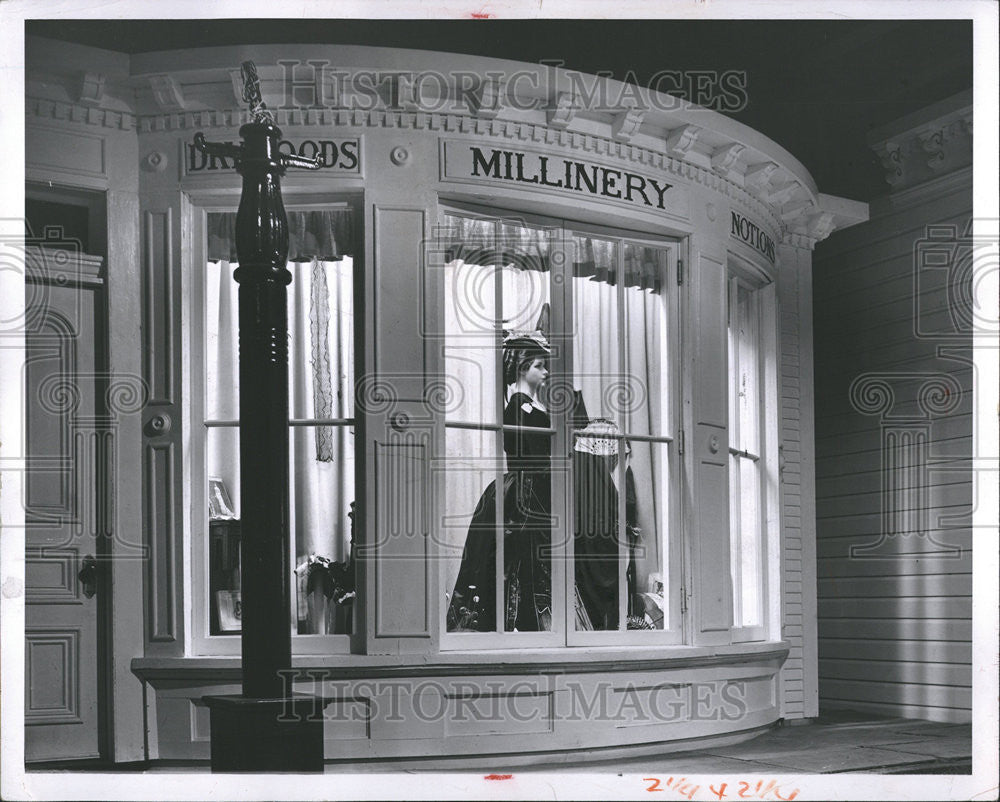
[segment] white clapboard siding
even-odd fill
[[[971,643],[964,641],[903,640],[855,639],[851,638],[843,639],[824,638],[819,645],[819,660],[840,659],[849,659],[879,661],[888,659],[887,655],[895,660],[905,662],[915,662],[924,664],[942,662],[954,665],[960,664],[968,666],[971,662],[972,654]]]
[[[970,526],[973,374],[967,364],[938,357],[939,338],[917,336],[917,332],[945,331],[950,327],[949,298],[916,275],[914,245],[925,235],[926,225],[950,224],[963,231],[971,215],[971,182],[952,179],[927,183],[924,191],[910,191],[907,199],[872,203],[870,222],[838,232],[815,248],[813,282],[815,378],[818,661],[820,710],[851,709],[941,721],[968,721],[971,717],[972,530]],[[886,501],[883,490],[885,432],[920,429],[915,381],[899,378],[906,373],[929,377],[945,373],[960,389],[955,410],[926,420],[928,464],[924,467],[926,493],[899,491]],[[885,375],[895,391],[894,420],[853,408],[850,396],[851,383],[863,374]],[[886,517],[882,502],[905,513],[900,518],[919,522],[919,531],[892,532],[894,518]],[[877,544],[876,548],[859,552],[857,547]]]

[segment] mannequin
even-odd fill
[[[507,470],[503,478],[502,505],[504,520],[504,587],[502,631],[539,631],[551,629],[551,537],[550,434],[527,431],[504,431],[503,439]],[[496,483],[490,483],[480,498],[471,521],[460,568],[448,610],[447,623],[449,631],[497,631],[495,616],[496,504]],[[550,417],[539,399],[539,390],[548,376],[549,347],[542,333],[508,333],[503,343],[503,366],[506,403],[502,422],[507,426],[550,428]]]

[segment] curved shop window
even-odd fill
[[[676,242],[556,220],[454,209],[442,214],[436,243],[443,294],[444,372],[451,387],[445,418],[442,516],[440,522],[443,648],[681,642],[681,612],[675,602],[683,581],[678,454],[680,338]]]

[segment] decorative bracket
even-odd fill
[[[417,111],[421,108],[420,100],[414,75],[411,73],[401,73],[396,78],[396,99],[398,107],[406,111]]]
[[[504,98],[505,82],[500,79],[490,78],[484,81],[474,101],[474,114],[478,117],[486,119],[495,119],[504,106]]]
[[[794,179],[789,181],[781,187],[768,194],[766,199],[769,204],[782,207],[801,186],[800,182]]]
[[[644,110],[633,108],[629,108],[624,111],[616,115],[611,127],[612,138],[617,141],[626,143],[630,142],[638,132],[643,120],[644,114]]]
[[[780,215],[783,221],[787,223],[800,217],[807,209],[813,205],[811,200],[807,199],[801,199],[788,202],[782,205]]]
[[[568,127],[575,115],[578,109],[577,98],[572,92],[561,92],[556,97],[553,106],[548,109],[546,113],[548,126],[558,130],[564,130]]]
[[[684,125],[670,131],[666,139],[665,146],[668,154],[677,158],[684,159],[687,155],[694,147],[701,131],[701,127],[693,125]]]
[[[715,150],[711,158],[711,164],[713,171],[727,179],[734,171],[739,157],[745,149],[744,145],[737,143],[733,143],[729,145]]]
[[[773,162],[764,162],[753,166],[746,171],[744,178],[744,185],[746,189],[758,195],[766,195],[773,177],[778,169],[778,165]]]
[[[903,180],[904,176],[901,148],[899,144],[891,141],[887,141],[879,144],[876,148],[876,153],[879,157],[882,166],[886,172],[885,179],[892,187],[899,183]]]
[[[827,238],[833,231],[836,227],[835,216],[832,212],[821,212],[810,216],[806,226],[806,229],[809,236],[818,242]]]
[[[168,112],[184,111],[185,103],[179,82],[172,75],[162,74],[149,76],[149,81],[155,101],[162,111]]]
[[[934,170],[938,169],[945,163],[944,142],[944,131],[941,128],[929,130],[918,135],[917,140],[921,149],[930,156],[926,161],[927,166]]]
[[[89,105],[99,105],[103,98],[106,79],[103,74],[85,71],[81,75],[81,79],[79,93],[79,102]]]

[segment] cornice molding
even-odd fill
[[[972,163],[972,148],[973,108],[964,93],[907,118],[884,126],[869,137],[869,146],[879,157],[885,173],[885,179],[894,192],[918,185],[949,172],[963,168]]]
[[[132,113],[102,108],[98,106],[29,97],[26,100],[26,115],[27,119],[72,123],[128,131],[136,129],[136,118]]]
[[[725,195],[768,226],[779,241],[793,234],[813,244],[841,224],[840,218],[827,216],[807,189],[776,163],[769,161],[748,165],[745,178],[736,166],[750,149],[736,141],[714,147],[711,167],[698,166],[677,154],[691,152],[702,128],[684,125],[670,131],[660,150],[633,143],[643,117],[626,111],[618,122],[617,135],[603,136],[569,128],[575,103],[571,96],[560,100],[553,118],[566,118],[566,125],[547,125],[484,115],[481,107],[475,115],[378,108],[370,110],[330,108],[275,109],[273,113],[278,126],[317,126],[424,130],[558,146],[594,155],[641,164]],[[248,112],[238,108],[198,111],[177,111],[136,117],[131,113],[38,98],[27,99],[28,117],[123,130],[137,130],[142,134],[237,128],[251,120]]]
[[[272,112],[279,127],[296,126],[317,126],[427,130],[444,133],[496,138],[563,147],[598,156],[639,163],[724,194],[766,222],[779,237],[786,228],[778,210],[720,173],[674,157],[666,152],[603,136],[568,129],[494,117],[382,109],[362,110],[316,108],[312,109],[277,109]],[[141,134],[236,128],[249,121],[249,113],[239,108],[140,116],[137,127]],[[792,190],[804,190],[797,181]]]
[[[958,169],[877,198],[872,201],[872,207],[878,206],[885,212],[896,212],[911,208],[948,194],[964,190],[968,191],[971,203],[973,180],[972,164]]]

